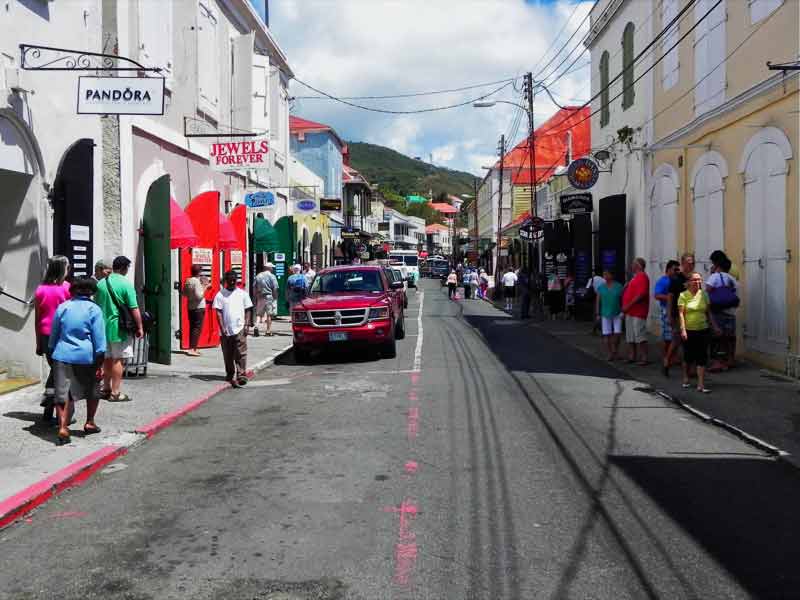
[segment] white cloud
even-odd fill
[[[270,5],[271,26],[298,78],[338,96],[382,95],[451,88],[500,79],[532,71],[575,5],[564,0],[551,3],[527,3],[523,0],[274,0]],[[424,156],[434,153],[434,161],[481,174],[480,168],[495,149],[500,134],[508,131],[516,109],[506,105],[477,110],[469,106],[447,111],[410,115],[386,115],[358,110],[328,100],[297,99],[294,114],[327,123],[346,139],[361,140],[389,146],[406,154]],[[387,100],[353,100],[360,104],[394,110],[414,110],[468,101],[490,91],[491,87],[439,95]],[[589,97],[585,70],[563,79],[555,88],[560,98]],[[557,108],[543,95],[537,98],[537,124]],[[556,47],[561,47],[588,9],[589,2],[579,8]],[[294,81],[290,92],[295,96],[317,95]],[[518,102],[518,95],[510,86],[494,97]],[[522,118],[517,137],[523,135],[528,124]],[[576,35],[570,47],[581,37]]]

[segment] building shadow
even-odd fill
[[[754,597],[782,599],[798,596],[800,588],[800,545],[797,540],[800,527],[800,474],[784,463],[760,459],[732,458],[676,458],[625,456],[612,456],[610,461],[633,480],[745,587]]]
[[[356,348],[354,349],[324,350],[312,353],[308,361],[302,362],[298,361],[293,350],[289,350],[283,353],[276,358],[274,364],[284,366],[326,365],[356,364],[378,362],[382,359],[374,351],[367,348]]]

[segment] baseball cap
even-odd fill
[[[274,268],[274,264],[270,262],[268,262],[263,266],[266,268]]]

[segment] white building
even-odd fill
[[[11,0],[4,3],[0,17],[0,198],[0,287],[4,293],[0,297],[0,368],[7,368],[11,374],[39,379],[43,373],[44,361],[35,354],[34,309],[25,302],[30,300],[43,275],[48,257],[58,253],[68,256],[76,274],[91,274],[93,262],[102,255],[104,246],[102,168],[106,156],[100,117],[92,115],[76,115],[76,88],[79,75],[91,74],[72,70],[59,71],[23,70],[20,44],[40,44],[82,51],[103,52],[101,30],[102,17],[100,0],[75,0],[71,2],[23,2]],[[68,59],[77,59],[76,54],[30,51],[25,58],[27,66],[36,67],[55,60],[51,67],[66,67]]]
[[[652,65],[652,57],[661,53],[649,53],[630,69],[625,69],[653,38],[653,10],[674,16],[677,12],[677,0],[665,0],[656,7],[653,0],[638,0],[634,2],[619,0],[601,0],[593,6],[590,18],[590,29],[585,42],[591,53],[591,96],[601,95],[592,102],[591,132],[592,150],[603,171],[597,183],[591,190],[594,202],[594,230],[598,229],[599,199],[614,195],[625,195],[627,220],[626,265],[636,256],[646,256],[647,174],[649,170],[649,154],[645,149],[652,141],[653,90],[652,70],[634,85],[629,85]],[[614,79],[607,91],[601,92]]]
[[[501,229],[511,222],[512,216],[512,169],[503,169],[502,204],[500,189],[500,172],[499,163],[488,171],[478,190],[478,225],[480,264],[492,273],[495,271],[499,254],[497,246],[498,236],[498,225]],[[502,207],[502,217],[498,219]]]

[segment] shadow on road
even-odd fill
[[[706,458],[674,458],[627,456],[613,456],[610,460],[633,480],[708,551],[745,587],[757,598],[795,598],[800,585],[800,546],[796,540],[800,527],[800,475],[791,467],[782,463],[754,459]]]
[[[325,350],[313,353],[307,362],[299,362],[292,350],[286,351],[275,359],[274,364],[283,366],[326,365],[354,364],[379,362],[380,359],[375,352],[366,348],[349,350],[341,349],[337,351],[329,350]]]

